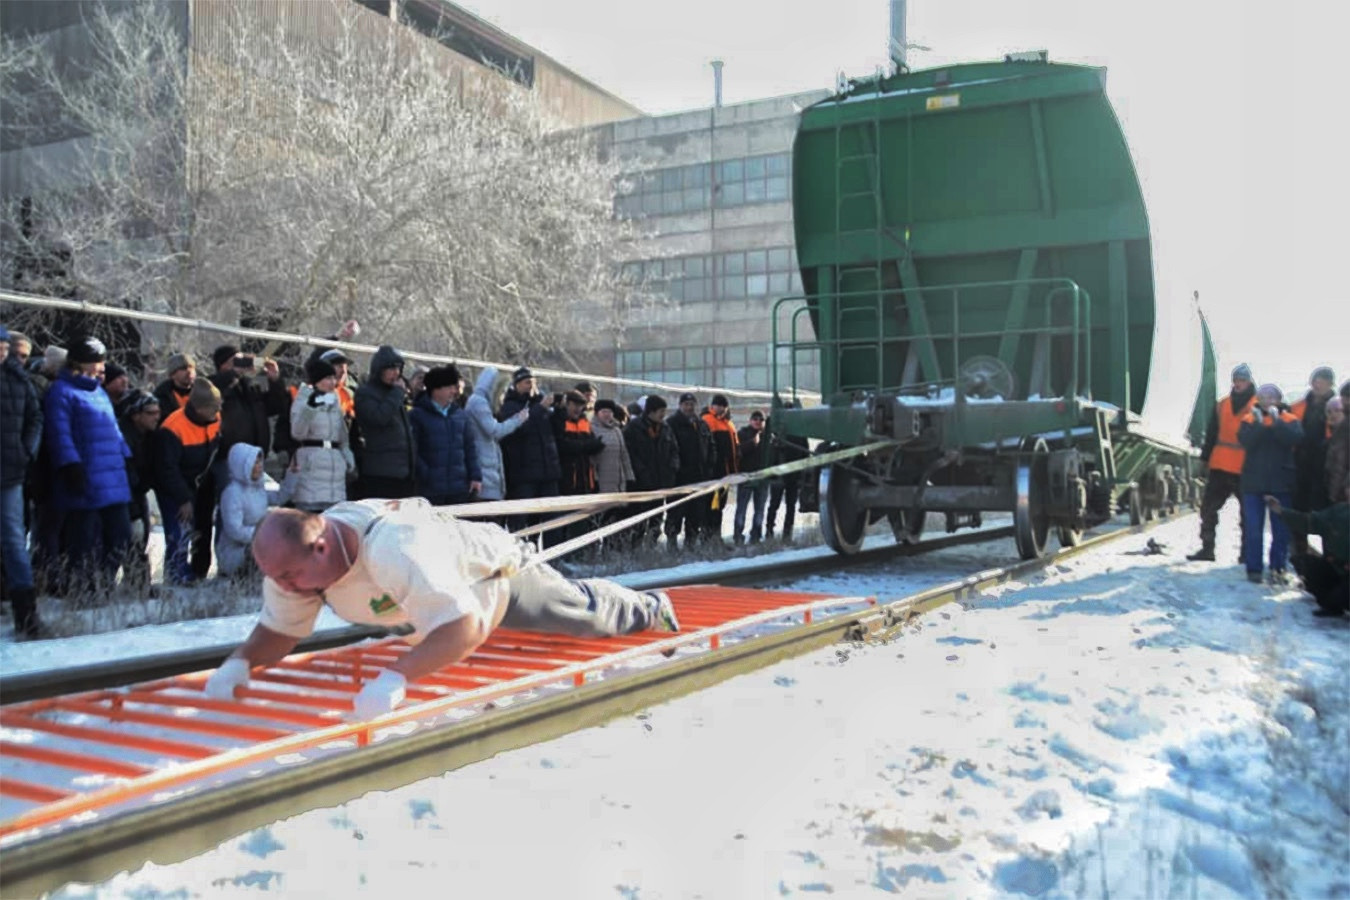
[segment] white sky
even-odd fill
[[[1350,375],[1350,278],[1339,264],[1350,252],[1347,106],[1334,63],[1346,55],[1350,7],[1330,0],[1287,0],[1282,4],[1195,0],[909,0],[909,40],[934,49],[911,56],[913,68],[1000,57],[1007,50],[1049,49],[1052,59],[1108,66],[1108,90],[1132,147],[1150,210],[1159,285],[1169,297],[1184,298],[1195,288],[1214,331],[1223,372],[1239,359],[1250,361],[1258,379],[1299,388],[1315,364],[1332,364],[1342,380]],[[810,4],[792,0],[684,0],[678,3],[529,0],[461,0],[463,5],[650,113],[711,105],[711,58],[726,60],[724,99],[733,102],[834,85],[836,71],[862,76],[885,62],[889,7],[886,0],[839,0]]]

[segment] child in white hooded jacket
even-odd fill
[[[225,576],[243,575],[249,571],[252,564],[250,545],[257,525],[266,515],[268,508],[268,499],[263,472],[264,455],[259,447],[247,444],[236,444],[231,447],[227,462],[230,482],[221,495],[219,503],[219,525],[215,546],[218,572]]]

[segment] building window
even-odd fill
[[[642,284],[683,303],[705,302],[715,300],[778,297],[801,292],[800,278],[796,268],[795,254],[791,248],[776,248],[629,262],[622,265],[622,278],[629,284]]]
[[[720,161],[714,165],[705,163],[628,173],[622,177],[620,193],[615,202],[616,213],[622,217],[670,215],[707,210],[714,201],[719,209],[770,202],[784,202],[790,199],[790,154],[783,153]]]

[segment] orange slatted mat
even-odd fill
[[[252,672],[250,683],[230,701],[210,699],[201,691],[210,672],[0,707],[0,840],[29,830],[137,802],[158,802],[198,786],[218,785],[245,769],[294,764],[336,752],[353,752],[375,740],[395,739],[421,727],[440,727],[478,715],[492,707],[541,698],[601,678],[614,678],[669,661],[663,651],[683,655],[717,652],[727,644],[869,604],[872,599],[694,585],[669,591],[681,624],[681,633],[647,632],[597,640],[499,628],[470,658],[410,683],[402,708],[371,722],[347,723],[354,695],[385,666],[410,649],[401,639],[387,639],[291,657]]]

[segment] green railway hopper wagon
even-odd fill
[[[931,511],[945,513],[948,529],[978,525],[986,511],[1012,511],[1021,555],[1043,555],[1052,529],[1066,546],[1125,504],[1141,519],[1193,499],[1197,463],[1185,434],[1204,389],[1196,384],[1206,333],[1183,350],[1197,371],[1188,388],[1174,382],[1175,339],[1158,340],[1160,320],[1178,312],[1196,319],[1189,296],[1179,305],[1158,301],[1147,212],[1125,137],[1106,96],[1103,68],[1048,63],[1042,58],[954,66],[848,82],[844,91],[803,111],[794,149],[794,217],[804,298],[782,298],[774,308],[775,391],[791,396],[799,367],[819,366],[823,404],[775,411],[775,429],[841,446],[880,445],[857,460],[821,471],[818,501],[827,540],[838,552],[855,552],[869,523],[888,517],[898,540],[914,539]],[[1166,395],[1185,396],[1185,411],[1156,429],[1145,406]]]

